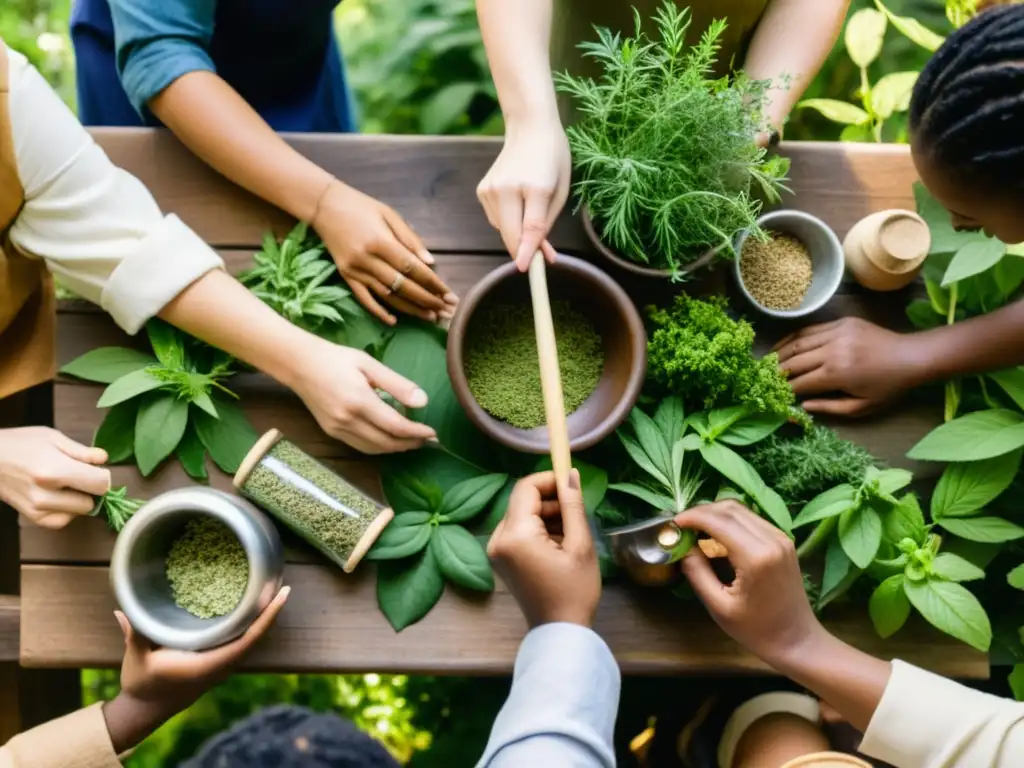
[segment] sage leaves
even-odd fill
[[[232,373],[232,360],[225,354],[190,337],[158,319],[153,319],[145,326],[153,354],[118,348],[99,348],[79,357],[62,368],[61,372],[107,385],[96,406],[110,409],[94,435],[94,444],[106,450],[111,463],[124,462],[134,457],[141,473],[147,477],[169,456],[176,454],[186,472],[195,479],[207,479],[205,456],[207,451],[223,471],[233,473],[257,438],[255,431],[234,401],[235,395],[220,383]]]
[[[494,587],[494,579],[489,560],[481,542],[461,526],[480,515],[507,483],[508,477],[502,473],[471,477],[452,485],[445,491],[435,484],[410,475],[401,475],[387,478],[385,484],[392,506],[399,511],[367,555],[367,559],[381,561],[378,571],[378,603],[396,631],[400,631],[424,616],[442,596],[445,580],[468,589],[490,593]]]

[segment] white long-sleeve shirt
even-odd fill
[[[10,241],[27,254],[45,259],[50,270],[67,288],[105,309],[123,329],[132,334],[200,276],[224,265],[219,256],[175,215],[164,216],[146,188],[132,175],[114,166],[50,86],[25,57],[9,48],[9,110],[17,169],[27,200],[10,231]]]

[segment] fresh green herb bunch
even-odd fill
[[[98,499],[91,516],[105,516],[111,529],[116,533],[120,533],[124,526],[136,511],[144,505],[146,501],[127,496],[127,487],[120,487],[109,491]]]
[[[791,506],[802,506],[820,493],[838,484],[859,482],[869,465],[881,467],[881,463],[860,445],[843,439],[834,431],[824,426],[816,425],[804,434],[796,436],[777,433],[756,446],[747,458],[769,486],[773,487]]]
[[[94,444],[106,450],[111,463],[124,462],[134,456],[141,473],[147,476],[172,453],[176,453],[187,474],[196,479],[207,479],[205,459],[207,450],[215,463],[226,472],[234,472],[258,436],[236,401],[237,396],[223,385],[222,381],[233,373],[233,361],[228,355],[187,335],[158,319],[152,319],[146,327],[153,354],[117,347],[97,348],[68,363],[60,372],[91,381],[108,384],[96,406],[110,409],[94,436]]]
[[[648,381],[662,393],[682,396],[687,407],[694,410],[742,405],[749,405],[754,412],[791,416],[791,407],[795,401],[791,387],[779,368],[777,355],[773,353],[759,359],[753,357],[754,330],[747,321],[730,319],[724,297],[711,297],[705,301],[680,294],[671,308],[651,311],[650,317],[653,327],[648,346]]]
[[[689,9],[678,9],[672,0],[666,0],[654,17],[659,34],[652,40],[642,31],[640,15],[635,12],[635,34],[624,39],[605,28],[597,28],[598,41],[580,44],[580,48],[604,67],[599,81],[562,74],[556,77],[558,88],[574,97],[582,120],[566,130],[580,178],[575,188],[609,246],[630,260],[671,270],[675,280],[681,278],[685,267],[712,247],[720,246],[730,254],[735,233],[748,228],[761,235],[755,224],[762,204],[753,193],[755,186],[768,200],[777,201],[789,163],[756,146],[755,135],[768,129],[764,111],[770,82],[753,80],[741,73],[731,78],[712,79],[724,21],[716,21],[705,31],[699,43],[688,50],[684,41],[691,21]]]
[[[260,299],[292,323],[317,335],[345,323],[344,313],[352,313],[358,310],[349,290],[340,285],[336,266],[330,258],[325,256],[326,248],[317,236],[309,233],[307,225],[300,221],[278,246],[271,232],[264,235],[262,249],[254,255],[255,266],[241,275],[239,279]]]

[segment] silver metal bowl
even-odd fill
[[[773,318],[788,319],[803,317],[821,309],[836,293],[842,282],[845,269],[845,258],[842,246],[834,231],[822,220],[805,212],[789,209],[780,209],[760,216],[757,223],[761,228],[790,235],[801,241],[808,250],[812,263],[812,281],[800,305],[794,309],[784,310],[771,309],[760,304],[749,292],[744,284],[740,265],[742,252],[748,234],[745,230],[737,239],[735,246],[736,256],[733,262],[733,273],[737,284],[745,297],[757,310]]]
[[[152,499],[136,512],[119,535],[111,559],[111,583],[118,604],[135,629],[157,645],[182,650],[198,651],[226,643],[240,636],[272,600],[281,587],[284,567],[283,547],[277,531],[267,517],[246,501],[218,490],[201,487],[188,487],[167,492]],[[249,580],[240,603],[230,614],[211,619],[199,619],[176,605],[165,572],[165,562],[171,546],[190,520],[203,516],[214,518],[227,526],[237,536],[249,561]]]

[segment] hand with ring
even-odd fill
[[[325,191],[312,224],[322,239],[357,300],[371,313],[389,325],[395,324],[396,318],[384,305],[430,322],[449,321],[459,300],[432,269],[434,258],[408,224],[390,207],[334,179]]]

